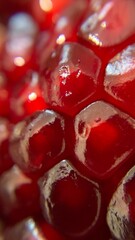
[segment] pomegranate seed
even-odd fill
[[[5,47],[1,53],[1,60],[0,67],[10,81],[18,81],[24,74],[27,70],[32,68],[34,66],[32,56],[33,58],[34,47],[37,31],[37,26],[33,19],[27,14],[25,13],[18,13],[11,17],[9,21],[8,28],[8,35],[7,39],[5,43]]]
[[[47,1],[45,2],[49,4],[50,1],[50,5],[52,5],[52,10],[54,15],[55,12],[55,14],[60,12],[64,9],[68,7],[66,6],[68,6],[74,3],[72,2],[74,1],[70,0],[61,1],[63,0],[56,1],[58,0],[53,0],[49,1],[50,0]]]
[[[80,33],[81,37],[94,44],[98,46],[106,47],[111,46],[113,46],[120,43],[125,40],[133,34],[135,30],[134,13],[135,4],[134,0],[128,0],[130,1],[125,0],[121,1],[113,0],[92,0],[91,3],[91,7],[90,9],[87,17],[82,24],[80,28]]]
[[[42,83],[42,87],[44,91],[44,95],[47,103],[52,107],[67,113],[73,113],[79,110],[82,103],[88,99],[91,101],[93,96],[96,91],[97,87],[97,79],[99,74],[100,66],[101,65],[100,61],[93,52],[82,46],[76,43],[67,43],[57,48],[56,52],[53,52],[50,58],[47,63],[42,75],[41,79]]]
[[[40,210],[39,197],[39,192],[37,184],[31,179],[25,175],[23,173],[15,164],[11,169],[3,173],[0,177],[0,211],[4,218],[7,218],[7,222],[11,223],[15,223],[25,217],[31,216],[31,214],[36,215],[38,215]]]
[[[114,107],[102,101],[97,102],[93,103],[83,110],[76,116],[75,121],[75,136],[76,140],[74,149],[76,158],[88,168],[92,174],[93,174],[98,178],[105,178],[109,174],[113,172],[115,168],[119,167],[123,162],[128,160],[128,159],[134,151],[135,145],[134,139],[135,137],[135,133],[134,128],[135,120],[131,118],[126,114],[122,112]]]
[[[135,117],[135,110],[134,112],[135,106],[135,97],[134,93],[135,83],[135,68],[134,64],[135,58],[135,44],[129,46],[128,47],[118,54],[112,59],[111,59],[106,68],[106,73],[104,83],[105,90],[109,95],[108,99],[110,99],[110,97],[113,97],[113,100],[114,104],[121,106],[121,107],[134,117]]]
[[[20,240],[25,240],[23,239],[32,240],[48,240],[43,235],[41,231],[34,220],[35,219],[29,218],[20,222],[14,226],[7,229],[6,230],[4,235],[4,239],[7,240],[15,240],[13,239]]]
[[[65,237],[64,237],[61,235],[53,228],[48,224],[40,220],[37,225],[37,222],[32,218],[27,218],[25,219],[11,227],[6,228],[3,235],[4,235],[4,240],[13,240],[15,236],[16,238],[16,240],[25,240],[23,239],[27,238],[27,240],[54,240],[52,239],[59,240],[66,240]]]
[[[9,151],[9,139],[12,129],[12,127],[8,120],[3,118],[0,118],[0,174],[1,174],[6,170],[10,168],[13,164],[13,163],[10,156]]]
[[[24,117],[28,116],[38,110],[43,110],[46,108],[46,104],[42,96],[41,90],[39,84],[39,75],[38,73],[34,71],[29,71],[22,81],[19,81],[19,83],[15,85],[14,90],[13,88],[11,99],[10,98],[11,106],[11,117],[10,117],[13,122],[16,122],[24,119]]]
[[[33,0],[31,4],[31,13],[34,18],[38,24],[41,30],[43,30],[52,26],[53,22],[55,22],[55,18],[60,15],[60,14],[64,7],[65,9],[69,4],[73,3],[73,0],[67,0],[63,1],[51,0]]]
[[[124,240],[128,239],[131,240],[135,238],[134,221],[135,223],[135,195],[134,191],[135,183],[135,167],[133,167],[126,175],[121,182],[113,196],[110,202],[108,210],[107,218],[108,224],[113,235],[114,235],[115,239],[120,239]]]
[[[79,0],[77,1],[72,1],[72,5],[70,5],[65,9],[62,12],[58,17],[57,15],[57,20],[54,25],[50,31],[45,31],[43,35],[43,32],[42,35],[40,39],[40,42],[38,42],[38,46],[40,46],[39,58],[40,62],[39,64],[41,67],[41,69],[44,68],[44,64],[50,55],[57,45],[61,45],[66,41],[76,41],[76,34],[73,34],[77,31],[76,30],[85,11],[87,6],[87,0],[81,1],[83,0]]]
[[[70,5],[65,9],[64,9],[59,17],[58,19],[57,17],[57,21],[54,28],[55,32],[61,34],[63,33],[65,37],[65,38],[69,39],[70,38],[68,37],[73,38],[74,34],[75,30],[76,32],[76,27],[78,27],[78,23],[79,24],[82,17],[85,12],[85,11],[87,7],[87,0],[82,1],[80,0],[76,1],[78,2],[74,1],[70,1],[72,2],[72,5]],[[60,40],[59,42],[57,38],[57,43],[59,44]],[[76,40],[76,37],[75,38]]]
[[[62,117],[58,114],[52,111],[47,110],[45,111],[37,112],[31,117],[23,121],[18,123],[14,129],[13,136],[12,134],[10,146],[10,151],[12,158],[18,165],[27,170],[32,170],[40,168],[44,165],[46,169],[51,166],[58,161],[59,156],[61,155],[64,150],[65,146],[64,141],[64,121]]]
[[[41,198],[42,202],[42,207],[46,221],[47,221],[57,227],[63,232],[70,236],[79,236],[86,235],[95,225],[97,221],[100,212],[101,202],[99,189],[97,184],[82,177],[76,170],[71,167],[67,161],[64,160],[58,164],[47,173],[45,175],[40,181]]]
[[[36,35],[37,31],[37,25],[33,18],[28,14],[24,12],[19,12],[21,13],[17,13],[10,17],[8,24],[8,26],[9,30],[8,30],[11,35],[11,37],[14,35],[24,35],[32,36],[34,37]]]

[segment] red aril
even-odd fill
[[[101,203],[101,198],[99,189],[97,184],[84,178],[74,169],[72,167],[66,160],[64,160],[58,164],[48,172],[45,175],[40,181],[41,203],[45,219],[51,224],[57,227],[64,233],[71,237],[81,237],[87,235],[95,226],[98,219],[100,213]]]
[[[12,92],[12,94],[10,100],[10,118],[13,122],[17,122],[23,120],[25,116],[26,117],[30,115],[36,111],[46,109],[46,104],[44,99],[42,95],[41,89],[39,83],[39,76],[38,72],[30,70],[26,75],[25,75],[23,79],[16,84]]]
[[[30,218],[25,218],[24,220],[20,221],[15,225],[14,226],[10,226],[4,229],[4,239],[7,240],[14,240],[14,236],[16,239],[17,240],[24,240],[26,237],[27,239],[28,240],[54,240],[52,239],[59,240],[68,240],[57,231],[56,229],[52,228],[52,226],[43,221],[43,219],[42,218],[39,222],[35,221],[35,219],[28,217]]]
[[[58,47],[57,50],[52,53],[49,59],[46,64],[42,74],[41,82],[44,96],[46,101],[50,107],[59,110],[68,114],[72,114],[78,111],[86,100],[92,101],[93,96],[96,91],[98,83],[97,79],[99,74],[101,63],[95,54],[90,50],[76,43],[67,43]]]
[[[111,59],[106,68],[106,70],[104,82],[104,88],[108,95],[108,100],[109,100],[115,103],[114,104],[119,106],[125,110],[134,117],[135,117],[135,94],[134,90],[135,86],[135,63],[134,65],[135,59],[135,44],[131,45],[130,45],[125,49],[121,52],[116,55],[113,59]]]
[[[106,178],[108,174],[110,174],[123,163],[133,154],[135,146],[134,137],[135,139],[135,129],[134,131],[135,120],[131,118],[126,114],[118,110],[117,108],[102,101],[98,101],[93,103],[83,110],[76,116],[74,125],[75,131],[75,140],[74,151],[75,157],[89,169],[91,173],[95,175],[97,179],[100,178]]]
[[[0,118],[0,174],[1,174],[12,166],[13,164],[9,151],[9,140],[13,125],[12,127],[11,123],[8,120],[4,118]]]
[[[9,20],[7,28],[8,32],[7,38],[5,42],[4,46],[0,54],[1,58],[0,63],[0,68],[6,75],[9,81],[19,81],[26,72],[28,70],[32,68],[36,65],[32,58],[34,54],[34,46],[36,39],[37,32],[38,30],[37,25],[33,18],[28,14],[24,13],[18,13],[14,15],[9,19]]]
[[[55,164],[58,160],[60,156],[63,152],[65,148],[64,135],[64,121],[62,117],[58,114],[52,111],[47,110],[45,111],[40,111],[23,121],[18,123],[14,129],[10,142],[10,152],[13,160],[20,166],[24,169],[28,171],[41,168],[43,165],[47,169]]]
[[[31,216],[31,215],[36,216],[38,215],[40,211],[39,198],[39,190],[36,182],[30,178],[25,175],[15,164],[10,170],[4,172],[0,177],[0,210],[1,214],[8,224],[13,224],[22,219]]]
[[[50,239],[46,239],[43,235],[42,232],[34,220],[35,219],[29,218],[28,218],[24,220],[15,225],[15,226],[5,229],[4,235],[4,239],[7,240],[15,240],[13,239],[20,240],[25,240],[23,239],[32,240],[48,240]]]
[[[135,29],[134,16],[134,12],[135,4],[134,0],[130,0],[128,1],[124,0],[120,1],[114,0],[95,0],[97,1],[92,0],[89,12],[89,15],[87,12],[87,17],[82,24],[80,28],[80,34],[82,38],[83,38],[87,41],[91,42],[96,45],[104,47],[113,46],[120,43],[125,40],[133,34],[134,34]]]
[[[55,19],[60,15],[63,8],[67,8],[72,2],[73,5],[73,0],[64,0],[66,1],[59,0],[61,1],[53,0],[33,0],[30,5],[31,13],[34,18],[38,24],[41,30],[43,30],[50,27],[55,23]]]
[[[135,237],[135,232],[134,228],[135,220],[135,195],[134,191],[135,183],[135,167],[133,167],[126,175],[122,180],[111,200],[108,208],[107,219],[108,224],[111,231],[115,239],[119,239],[126,240],[126,239],[133,240]]]
[[[72,5],[68,5],[61,13],[61,14],[56,16],[54,19],[54,26],[52,26],[48,31],[48,29],[43,32],[41,32],[41,36],[39,41],[38,42],[37,47],[38,47],[37,51],[39,55],[39,64],[41,69],[44,69],[44,65],[46,61],[56,46],[62,45],[67,41],[76,41],[77,39],[76,32],[80,23],[81,20],[86,10],[87,6],[87,0],[81,1],[83,0],[79,0],[77,1],[72,1]]]

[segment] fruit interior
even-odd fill
[[[77,239],[84,240],[131,240],[135,239],[135,169],[134,165],[135,157],[135,21],[134,16],[135,0],[32,0],[1,0],[0,13],[0,223],[0,238],[7,240],[21,240],[25,239],[44,240],[73,240]]]

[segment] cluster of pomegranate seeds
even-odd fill
[[[0,13],[0,239],[5,240],[78,240],[135,240],[135,195],[134,191],[135,183],[135,62],[135,20],[134,16],[135,6],[135,0],[18,0],[1,0]]]

